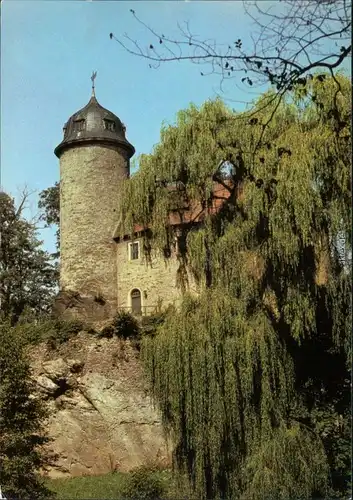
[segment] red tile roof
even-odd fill
[[[232,185],[231,181],[226,181],[223,185],[217,182],[214,182],[212,202],[210,206],[203,208],[199,201],[191,202],[190,206],[179,210],[174,210],[169,213],[169,225],[176,226],[191,223],[200,223],[204,220],[207,213],[212,215],[218,213],[224,204],[225,201],[229,198],[231,194],[230,190],[226,186],[228,185],[230,189]],[[148,228],[142,225],[136,224],[134,228],[135,233],[142,232]],[[177,188],[169,187],[170,191],[175,191]]]

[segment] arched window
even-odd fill
[[[133,289],[131,292],[131,305],[132,313],[137,314],[141,314],[141,293],[139,289]]]

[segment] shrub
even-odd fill
[[[140,334],[140,330],[138,322],[130,313],[124,311],[120,311],[114,318],[111,323],[107,325],[98,333],[98,337],[112,338],[115,335],[123,339],[137,339]]]
[[[122,311],[117,314],[111,323],[104,327],[98,334],[99,337],[103,337],[110,338],[116,335],[120,338],[125,339],[130,339],[132,344],[136,349],[140,350],[140,343],[141,337],[147,335],[154,336],[159,326],[163,324],[170,309],[149,316],[145,316],[141,318],[141,326],[133,315],[128,312]]]
[[[18,323],[16,327],[19,333],[25,342],[31,344],[37,344],[41,342],[47,342],[54,349],[58,344],[62,344],[78,334],[81,330],[85,329],[85,325],[81,321],[75,320],[62,320],[44,319],[42,320],[33,320],[29,322]]]
[[[158,475],[158,471],[155,467],[142,466],[132,471],[131,471],[122,489],[121,496],[127,500],[131,499],[138,500],[161,500],[166,494],[166,486]]]
[[[149,335],[154,336],[159,326],[163,324],[165,320],[167,312],[162,312],[149,316],[143,317],[142,322],[142,335]]]
[[[97,334],[98,337],[101,338],[112,338],[115,332],[114,327],[112,324],[110,324],[101,329]]]
[[[139,336],[140,330],[138,322],[129,312],[122,311],[117,314],[112,322],[112,326],[114,331],[114,334],[121,338],[125,339],[130,338],[135,338]]]
[[[53,328],[47,335],[45,340],[51,344],[54,349],[58,344],[66,343],[70,338],[74,337],[81,331],[86,327],[81,321],[77,320],[54,320]]]

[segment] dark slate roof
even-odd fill
[[[118,117],[111,112],[101,106],[93,94],[91,98],[86,106],[71,116],[64,127],[64,140],[55,148],[54,153],[59,157],[64,150],[70,147],[74,147],[79,144],[97,142],[101,142],[120,145],[127,150],[129,157],[133,156],[135,149],[127,140],[125,136],[125,127]]]

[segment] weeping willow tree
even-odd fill
[[[191,273],[199,285],[198,297],[186,295],[180,308],[169,315],[153,339],[144,339],[142,353],[165,426],[175,444],[175,465],[178,471],[186,473],[197,499],[278,499],[324,497],[345,491],[349,473],[349,450],[350,282],[351,233],[350,220],[350,82],[344,77],[318,75],[299,87],[279,105],[271,105],[272,93],[266,93],[254,105],[254,109],[240,114],[229,109],[219,100],[207,102],[200,108],[193,106],[178,113],[176,124],[163,127],[160,142],[151,154],[140,156],[138,173],[126,182],[121,210],[121,233],[131,233],[135,223],[145,226],[145,250],[172,255],[176,238],[181,282],[187,280]],[[204,218],[202,226],[186,222],[178,226],[168,224],[170,211],[182,213],[195,203],[202,207]],[[223,186],[226,193],[220,211],[211,210],[215,195],[215,182]]]

